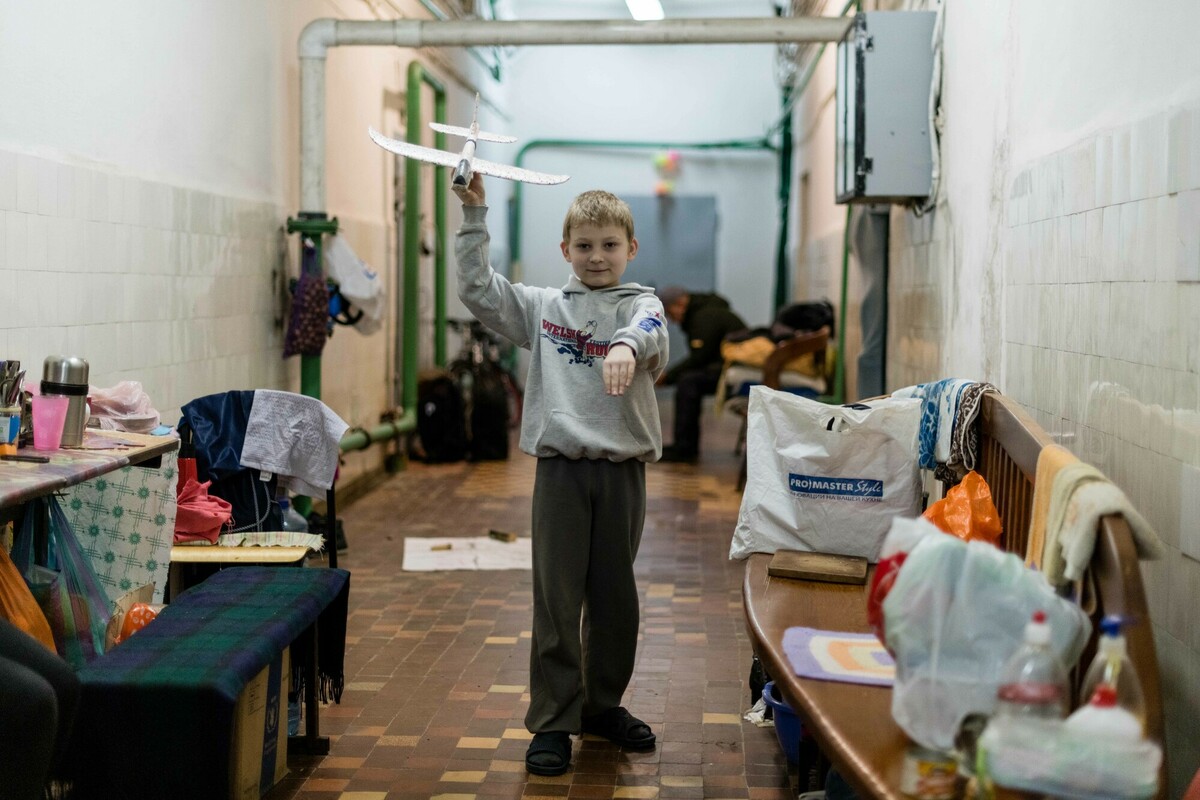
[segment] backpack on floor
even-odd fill
[[[471,393],[472,400],[470,432],[470,454],[472,460],[504,460],[508,458],[509,444],[509,418],[508,395],[499,367],[486,361],[474,369]]]
[[[458,386],[450,374],[444,370],[432,370],[422,375],[418,382],[417,401],[417,430],[425,460],[430,463],[443,463],[463,460],[467,453],[467,437],[465,413],[462,395]]]

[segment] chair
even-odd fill
[[[835,357],[827,357],[831,332],[827,325],[816,331],[798,333],[776,344],[760,367],[732,363],[726,366],[723,382],[732,398],[724,405],[742,418],[737,447],[742,456],[737,485],[738,492],[744,489],[747,477],[746,436],[749,386],[762,385],[772,389],[792,392],[815,399],[827,394],[831,381],[831,365]],[[810,354],[818,376],[787,369],[804,356]]]
[[[294,393],[239,391],[206,396],[186,404],[179,429],[196,457],[196,479],[215,481],[209,492],[236,504],[243,503],[249,512],[235,529],[247,539],[266,538],[281,528],[274,499],[277,483],[297,482],[304,494],[314,493],[313,474],[296,475],[289,465],[313,461],[312,453],[320,453],[317,473],[333,476],[337,465],[338,442],[348,426],[319,400]],[[172,597],[179,594],[193,577],[210,574],[226,566],[261,565],[303,566],[311,548],[305,545],[241,544],[176,545],[171,548],[169,585]],[[321,533],[329,567],[337,567],[336,522],[336,492],[332,481],[325,493],[327,523]],[[261,408],[280,409],[267,415],[253,415],[255,402],[265,404]],[[263,419],[270,419],[271,426],[263,431]]]

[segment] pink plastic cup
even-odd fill
[[[69,403],[69,397],[64,395],[44,395],[38,394],[32,396],[32,415],[34,450],[56,450],[60,448],[64,425]]]

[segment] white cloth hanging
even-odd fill
[[[320,498],[332,486],[339,460],[339,443],[349,425],[320,400],[295,393],[270,390],[255,390],[239,464],[279,475],[280,484],[295,494]]]

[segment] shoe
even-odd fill
[[[663,447],[660,462],[671,463],[676,463],[695,464],[698,459],[698,453],[693,450],[687,450],[681,449],[675,445],[668,445]]]
[[[532,774],[546,776],[557,776],[566,772],[570,765],[571,745],[570,736],[567,732],[554,731],[535,734],[527,750],[525,757],[525,769]]]
[[[596,715],[584,717],[581,722],[582,732],[602,737],[627,749],[639,750],[653,748],[656,742],[656,736],[647,724],[633,716],[623,707],[618,706]]]

